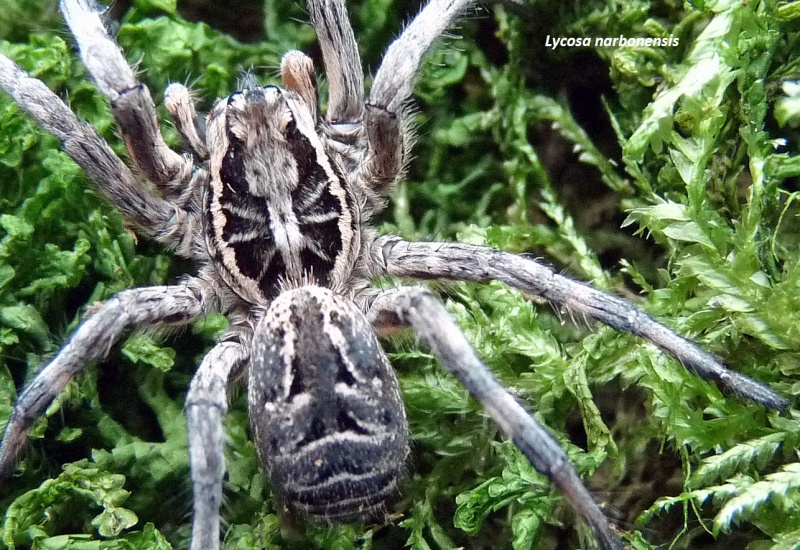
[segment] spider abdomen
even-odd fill
[[[259,457],[269,473],[272,485],[286,509],[322,522],[354,522],[378,519],[385,513],[387,502],[394,496],[405,469],[408,440],[407,421],[396,378],[366,318],[355,306],[322,287],[307,286],[284,293],[273,302],[258,325],[254,337],[248,396],[252,431]]]

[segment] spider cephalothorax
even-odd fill
[[[311,281],[342,292],[353,274],[361,241],[359,217],[354,207],[356,199],[343,179],[338,163],[331,159],[316,131],[319,122],[314,118],[314,109],[297,93],[270,86],[243,90],[218,103],[207,119],[210,183],[204,206],[204,223],[208,248],[214,251],[215,266],[227,284],[241,297],[250,303],[265,304],[280,292],[279,282],[295,285],[302,281]]]
[[[89,0],[63,0],[62,11],[78,43],[84,64],[101,92],[110,99],[112,112],[137,170],[156,187],[143,186],[94,129],[79,120],[56,95],[5,57],[0,55],[0,85],[40,126],[60,139],[65,150],[136,229],[199,264],[199,274],[175,285],[130,289],[117,294],[88,317],[56,357],[18,397],[0,447],[0,476],[9,476],[20,456],[30,426],[86,362],[100,358],[130,329],[188,323],[213,311],[227,314],[231,325],[202,361],[187,393],[186,410],[194,501],[192,549],[219,548],[219,512],[224,472],[222,419],[227,410],[226,386],[247,371],[249,410],[254,441],[283,508],[326,522],[378,521],[397,492],[408,452],[408,427],[396,378],[375,336],[398,327],[411,327],[445,367],[464,385],[539,471],[548,476],[593,530],[603,548],[622,548],[622,543],[559,446],[486,368],[440,302],[428,291],[415,287],[384,290],[371,286],[372,279],[383,276],[482,282],[494,279],[570,311],[646,338],[698,374],[740,395],[779,410],[787,402],[769,388],[726,368],[714,357],[621,299],[561,276],[530,259],[484,247],[455,243],[407,242],[395,236],[377,237],[367,224],[405,170],[411,141],[408,102],[422,59],[429,46],[473,2],[469,0],[431,0],[387,51],[366,100],[359,56],[343,0],[309,0],[308,7],[319,40],[330,85],[327,111],[320,113],[312,61],[300,52],[286,53],[281,66],[282,87],[258,85],[249,77],[241,90],[215,104],[204,126],[200,125],[188,89],[173,83],[164,98],[186,148],[185,156],[170,150],[161,136],[148,89],[139,83]]]

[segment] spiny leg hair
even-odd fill
[[[191,91],[184,85],[177,83],[171,83],[164,92],[164,103],[174,122],[176,129],[182,137],[184,147],[190,151],[198,160],[205,160],[209,157],[205,141],[205,136],[198,122],[198,116]]]
[[[618,330],[632,333],[654,344],[680,361],[687,369],[703,378],[717,383],[721,388],[775,410],[785,410],[788,406],[788,401],[768,387],[726,367],[715,357],[627,302],[590,286],[557,274],[551,269],[527,258],[486,247],[457,243],[427,242],[409,242],[396,237],[383,237],[374,243],[384,263],[384,275],[416,279],[439,279],[480,282],[498,280],[529,295],[542,297],[558,307],[597,320]]]
[[[5,56],[0,53],[0,88],[13,98],[19,107],[43,128],[61,141],[63,150],[79,165],[107,198],[119,208],[127,220],[140,230],[184,257],[195,257],[194,236],[199,229],[196,219],[186,211],[160,197],[138,182],[129,169],[91,125],[79,120],[64,102],[43,83],[30,75]]]
[[[431,0],[388,48],[373,81],[368,103],[373,106],[383,109],[390,113],[399,113],[405,108],[410,97],[425,55],[431,46],[453,23],[469,7],[477,4],[476,0]]]
[[[228,408],[228,388],[231,381],[237,378],[237,374],[245,370],[249,355],[249,344],[250,330],[241,335],[231,331],[207,353],[192,380],[185,402],[191,477],[193,489],[193,514],[191,548],[197,550],[216,547],[220,537],[220,520],[219,511],[222,500],[222,489],[225,470],[223,420]]]
[[[331,125],[346,125],[360,122],[364,106],[364,79],[356,40],[350,25],[341,25],[340,22],[348,21],[345,2],[315,1],[309,3],[309,11],[312,23],[317,32],[317,36],[323,55],[325,70],[329,83],[328,110],[325,117]]]
[[[405,29],[401,35],[390,45],[374,78],[366,108],[364,123],[370,153],[362,169],[364,180],[380,194],[388,194],[403,175],[410,153],[412,136],[409,107],[408,103],[425,55],[432,45],[453,23],[455,19],[477,3],[473,0],[431,0]]]
[[[115,41],[108,35],[94,3],[87,0],[75,0],[61,4],[64,17],[78,45],[83,63],[101,93],[110,100],[112,112],[132,159],[148,179],[169,193],[177,195],[191,176],[193,165],[191,159],[183,157],[169,148],[164,141],[159,129],[154,105],[148,88],[136,80],[133,72]]]

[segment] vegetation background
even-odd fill
[[[560,271],[627,298],[721,357],[733,368],[771,385],[797,405],[800,392],[800,223],[798,205],[800,98],[800,2],[635,0],[570,3],[525,0],[516,9],[496,5],[470,16],[433,51],[416,88],[419,137],[408,180],[398,188],[379,228],[412,239],[460,239],[539,257]],[[639,339],[576,320],[496,284],[437,286],[449,308],[492,369],[557,437],[629,544],[636,548],[800,548],[800,411],[792,409],[782,416],[722,393]],[[132,335],[74,380],[34,428],[26,458],[0,496],[0,547],[63,549],[184,548],[188,542],[191,500],[182,402],[192,373],[225,321],[213,317],[171,336]],[[226,548],[592,548],[594,542],[563,500],[482,415],[475,402],[408,337],[388,342],[406,399],[414,438],[408,481],[390,525],[374,528],[281,526],[249,440],[243,392],[233,392],[229,418],[224,513]],[[50,138],[0,94],[0,377],[0,426],[6,421],[16,393],[56,352],[94,304],[125,288],[173,281],[193,268],[132,233]],[[275,81],[281,52],[298,47],[321,59],[300,1],[118,0],[110,9],[122,47],[158,100],[169,81],[190,82],[205,108],[235,90],[237,77],[250,68],[264,82]],[[125,156],[104,100],[87,80],[53,0],[0,0],[0,49],[63,96]],[[419,0],[355,0],[348,3],[367,73],[374,73],[385,47],[420,6]],[[678,47],[547,49],[547,37],[677,37]],[[168,140],[179,145],[164,109],[159,110]]]

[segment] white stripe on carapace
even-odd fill
[[[248,143],[246,150],[253,153],[253,159],[236,159],[242,170],[243,182],[251,196],[264,199],[269,217],[269,231],[275,251],[281,258],[285,272],[277,274],[275,283],[280,285],[282,290],[319,282],[303,263],[303,252],[308,251],[333,265],[328,275],[327,285],[335,292],[342,292],[354,267],[360,244],[359,220],[354,218],[343,182],[333,167],[316,129],[316,122],[308,106],[298,94],[272,87],[245,90],[218,104],[209,118],[209,137],[216,142],[212,147],[210,212],[215,243],[209,243],[221,256],[223,275],[236,292],[246,300],[257,303],[266,301],[262,280],[270,266],[265,264],[255,277],[243,274],[235,250],[228,244],[242,244],[252,239],[255,245],[260,236],[257,231],[243,231],[225,236],[229,213],[253,221],[253,213],[223,201],[224,185],[221,174],[226,155],[230,160],[237,152],[231,149],[228,132]],[[299,220],[291,194],[299,187],[309,182],[299,182],[298,165],[314,163],[326,178],[302,200],[308,205],[321,198],[324,192],[329,192],[338,204],[337,212],[311,214]],[[306,224],[321,224],[337,218],[339,237],[336,256],[322,250],[317,241],[303,234],[301,227]],[[314,158],[296,159],[279,133],[293,121],[296,130],[312,149]],[[240,122],[236,117],[247,117],[248,109],[263,109],[273,120],[258,129],[266,135],[260,136],[249,133],[247,122]],[[259,98],[252,104],[247,103],[249,94],[259,94]]]
[[[331,165],[330,160],[316,131],[316,125],[317,121],[312,118],[311,112],[299,95],[291,92],[285,92],[286,103],[294,115],[298,131],[307,138],[315,151],[317,164],[322,167],[330,184],[329,190],[339,203],[341,211],[338,222],[341,239],[341,248],[334,264],[329,283],[330,288],[336,292],[342,292],[346,281],[354,265],[356,257],[355,253],[360,246],[360,232],[358,228],[359,219],[353,220],[353,213],[348,205],[347,196],[347,190],[343,187],[343,183]]]

